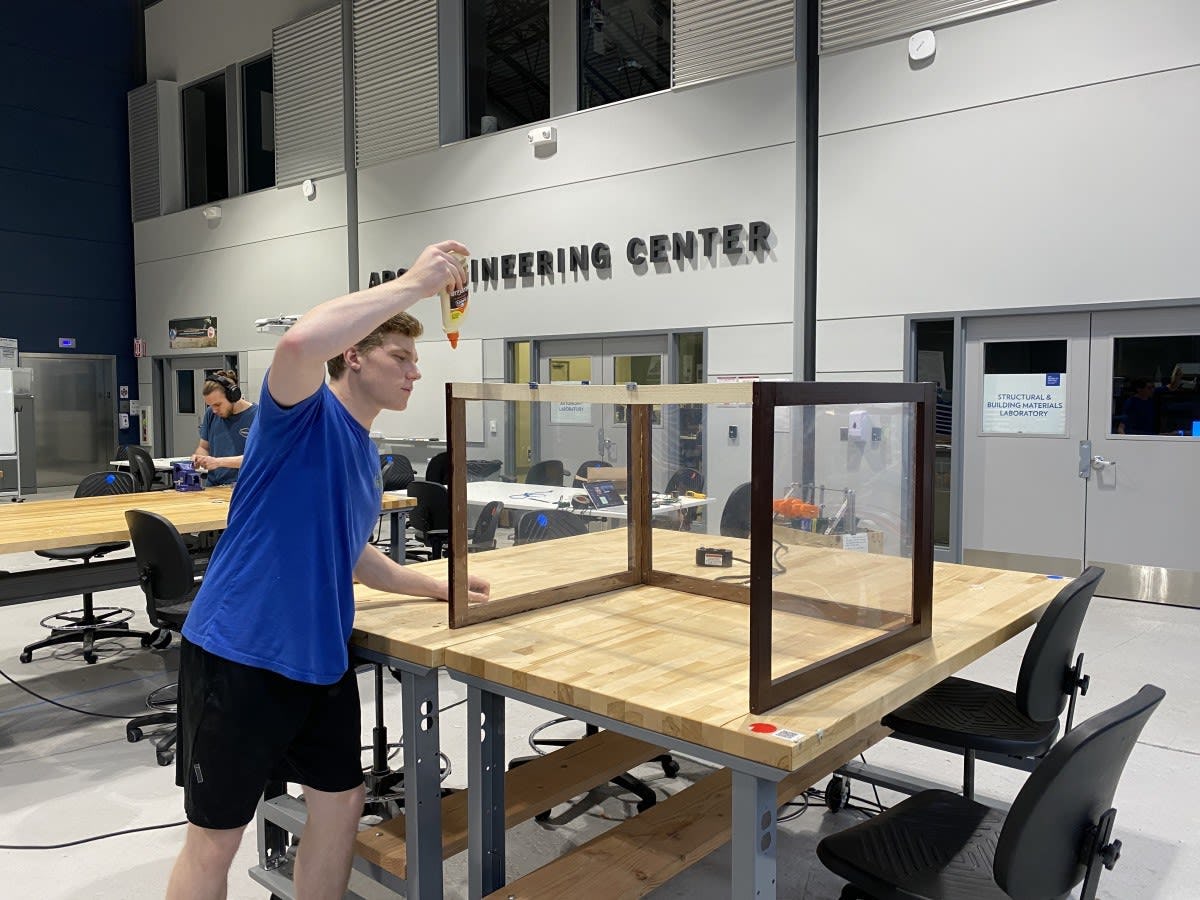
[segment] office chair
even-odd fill
[[[417,505],[409,511],[408,521],[416,536],[428,548],[413,548],[406,550],[406,554],[416,559],[439,559],[443,557],[448,538],[450,522],[450,509],[447,488],[441,483],[420,480],[411,482],[407,489],[408,496],[416,500]]]
[[[127,623],[134,613],[131,609],[119,607],[94,607],[92,592],[82,594],[83,608],[47,615],[40,624],[51,631],[50,637],[25,646],[19,657],[21,663],[30,663],[35,650],[62,644],[80,642],[84,659],[89,664],[95,664],[94,642],[97,638],[120,637],[137,637],[143,646],[149,646],[157,635],[149,632],[129,630]],[[82,479],[74,494],[75,498],[127,494],[134,493],[134,481],[129,473],[108,471],[89,474]],[[92,560],[129,547],[128,540],[100,544],[35,551],[37,555],[54,560],[81,560],[86,567]]]
[[[664,493],[671,495],[684,496],[688,491],[703,492],[704,488],[704,477],[698,470],[688,467],[682,467],[673,472],[668,480]],[[698,515],[698,511],[695,507],[679,511],[677,519],[678,529],[690,531]]]
[[[499,501],[491,501],[484,506],[477,519],[467,547],[469,553],[486,551],[495,549],[497,544],[495,536],[500,514],[503,509],[503,503]]]
[[[153,643],[156,648],[165,648],[170,642],[172,633],[181,630],[200,582],[194,575],[193,560],[182,537],[173,524],[161,516],[144,510],[128,510],[125,516],[132,540],[140,587],[145,595],[147,614],[161,637]],[[154,689],[147,698],[147,705],[156,712],[132,719],[126,726],[127,740],[132,743],[142,740],[144,727],[170,724],[168,731],[153,738],[158,765],[167,766],[174,760],[174,747],[177,737],[177,682]]]
[[[484,481],[501,470],[504,461],[495,459],[468,459],[466,463],[467,481]]]
[[[135,491],[140,493],[156,489],[154,462],[149,453],[139,445],[127,445],[125,449],[130,465],[130,474],[134,477]],[[164,484],[156,487],[165,488]]]
[[[588,533],[587,524],[583,517],[559,508],[527,513],[517,522],[515,544],[520,545]],[[653,790],[637,777],[624,773],[613,777],[608,781],[638,796],[637,810],[643,812],[655,804],[657,797]],[[540,755],[543,747],[563,747],[575,742],[576,738],[541,738],[537,736],[541,731],[552,726],[571,721],[571,717],[559,717],[539,725],[529,736],[530,746]],[[666,777],[675,777],[679,771],[679,765],[667,752],[650,760],[660,764]],[[523,757],[512,760],[509,765],[510,769],[529,762],[537,757]],[[585,721],[585,735],[598,733],[599,727]],[[550,812],[546,810],[537,814],[534,818],[541,823],[548,820]]]
[[[1036,625],[1023,657],[1015,692],[955,676],[944,680],[883,718],[881,723],[893,730],[893,736],[964,755],[963,797],[973,799],[975,757],[1032,771],[1058,736],[1060,714],[1067,706],[1066,732],[1072,728],[1077,693],[1086,693],[1091,678],[1082,674],[1083,654],[1071,665],[1083,619],[1105,570],[1092,565],[1058,592]],[[845,785],[831,784],[833,796],[846,796]]]
[[[433,455],[428,461],[425,478],[426,481],[447,485],[449,480],[449,459],[448,452],[443,451]]]
[[[587,520],[564,509],[547,509],[543,511],[526,512],[518,521],[515,529],[514,544],[518,546],[535,542],[588,534]]]
[[[386,453],[380,455],[382,484],[385,491],[394,491],[405,490],[415,478],[415,473],[409,459],[401,454]]]
[[[748,538],[750,534],[750,517],[751,485],[749,481],[737,486],[730,494],[723,509],[719,525],[720,535],[742,538]]]
[[[543,460],[533,464],[528,471],[524,483],[562,487],[565,471],[561,460]]]
[[[949,792],[934,790],[919,793],[865,822],[821,840],[816,853],[825,866],[847,882],[840,900],[877,900],[911,898],[1061,898],[1082,882],[1079,900],[1094,900],[1102,867],[1112,869],[1120,856],[1121,842],[1110,838],[1117,811],[1111,805],[1122,771],[1144,725],[1165,695],[1161,688],[1146,684],[1136,695],[1082,723],[1056,744],[1024,784],[1007,814]]]
[[[609,466],[608,462],[601,460],[585,460],[577,469],[572,483],[572,487],[577,488],[583,488],[586,483],[587,473],[589,469],[596,468],[603,468]]]

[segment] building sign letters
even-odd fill
[[[747,253],[762,259],[770,251],[772,231],[767,222],[751,221],[747,225],[737,224],[703,227],[688,231],[629,237],[623,248],[625,260],[638,274],[648,270],[650,265],[696,260],[697,256],[712,259],[719,253],[735,259]],[[553,280],[555,276],[611,271],[613,264],[613,249],[608,243],[598,242],[546,249],[527,250],[492,256],[475,256],[470,259],[470,279],[473,289],[484,283],[495,287],[504,281],[506,288],[518,279]],[[395,279],[398,270],[385,270],[370,273],[368,287]]]

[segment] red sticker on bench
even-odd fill
[[[750,730],[757,733],[772,733],[777,730],[777,726],[773,725],[774,724],[759,722],[761,723],[755,723],[750,726]]]

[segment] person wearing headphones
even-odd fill
[[[207,407],[199,431],[200,439],[192,458],[193,466],[207,470],[206,483],[211,486],[232,484],[236,482],[242,462],[251,425],[259,408],[243,397],[234,371],[221,370],[210,374],[203,385],[202,394]]]

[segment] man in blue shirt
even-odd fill
[[[302,784],[308,818],[294,872],[299,897],[342,897],[346,889],[363,799],[360,708],[356,680],[347,652],[354,615],[353,580],[383,591],[447,600],[448,583],[398,565],[369,544],[381,500],[382,485],[377,453],[368,432],[381,409],[404,410],[419,373],[415,340],[423,329],[405,310],[424,297],[465,286],[466,271],[454,254],[467,254],[461,243],[447,241],[426,248],[403,277],[316,306],[280,339],[264,383],[224,533],[215,550],[184,627],[180,655],[177,781],[184,789],[189,831],[168,883],[168,900],[226,897],[228,870],[267,781],[283,781]],[[471,576],[468,595],[474,603],[488,600],[489,583]]]
[[[206,481],[208,485],[225,485],[235,483],[241,466],[249,431],[257,412],[257,407],[244,398],[238,383],[236,373],[228,370],[221,370],[210,375],[203,384],[202,395],[207,408],[199,429],[200,441],[191,459],[196,468],[207,470]]]

